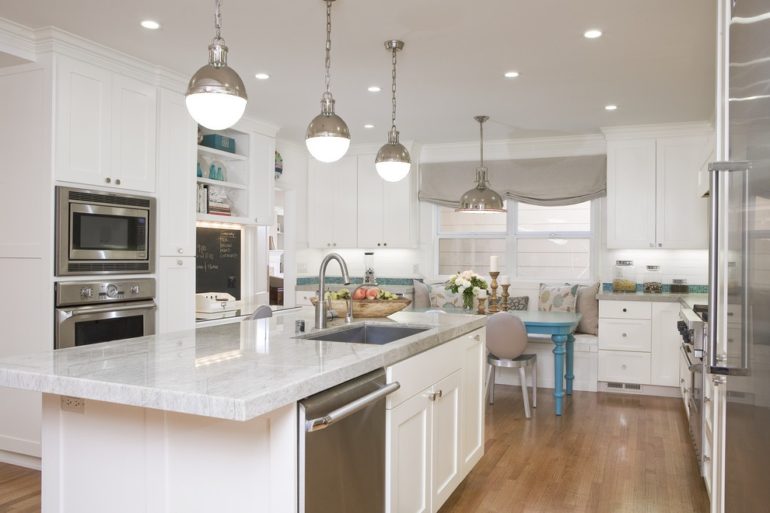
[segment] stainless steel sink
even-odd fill
[[[415,327],[363,324],[343,328],[331,332],[310,334],[299,338],[322,341],[328,341],[369,344],[382,345],[414,335],[432,329],[428,327]]]

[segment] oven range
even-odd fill
[[[704,350],[707,346],[707,317],[708,309],[706,305],[693,305],[693,309],[685,308],[680,309],[680,319],[677,324],[678,330],[682,336],[681,355],[689,371],[689,376],[683,377],[685,381],[689,427],[695,449],[699,469],[702,469],[703,445],[704,403]]]
[[[154,334],[156,310],[155,297],[155,280],[150,278],[121,280],[76,282],[56,282],[55,287],[55,334],[54,349],[59,349]]]

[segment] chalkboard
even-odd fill
[[[199,228],[197,229],[196,274],[196,293],[221,292],[229,293],[237,299],[241,299],[241,229]]]

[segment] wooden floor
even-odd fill
[[[681,399],[601,393],[578,392],[567,402],[563,417],[553,415],[552,390],[542,390],[531,420],[524,419],[520,388],[497,385],[494,406],[488,406],[486,420],[486,452],[481,461],[443,506],[439,513],[513,513],[517,512],[548,513],[707,513],[708,499],[704,483],[698,473]]]
[[[39,513],[41,508],[40,503],[40,472],[10,465],[0,464],[0,513]]]
[[[707,513],[708,501],[703,482],[698,475],[681,402],[677,399],[640,396],[578,392],[567,403],[563,417],[555,417],[550,390],[542,390],[531,421],[524,418],[519,388],[497,386],[496,403],[487,409],[486,426],[486,455],[445,504],[440,513],[513,513],[518,512],[557,513]],[[36,513],[40,511],[40,473],[0,463],[0,513]]]

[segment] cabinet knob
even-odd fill
[[[658,243],[658,247],[662,247],[662,243]]]
[[[177,251],[179,254],[183,254],[183,248],[178,248]]]
[[[178,266],[182,266],[183,265],[183,261],[180,259],[176,261],[176,262]]]
[[[335,248],[337,245],[336,242],[332,244]]]
[[[115,183],[117,184],[115,185],[119,185],[121,184],[121,180],[120,179],[116,179]]]
[[[387,246],[387,242],[386,242],[382,244],[384,245],[382,246]]]
[[[472,340],[480,341],[480,336],[481,335],[477,334],[472,337],[474,339]]]
[[[106,177],[105,179],[105,183],[109,184],[110,182],[111,184],[111,179],[110,177]]]
[[[380,247],[381,245],[381,243],[377,243],[377,246]]]
[[[626,370],[627,369],[627,365],[626,364],[622,364],[621,367],[622,370]]]
[[[704,396],[704,403],[708,403],[711,402],[711,398],[707,396]]]
[[[331,245],[331,243],[327,243],[327,247],[330,247]]]
[[[623,308],[622,310],[625,314],[627,312],[627,308]]]
[[[625,337],[623,338],[627,337],[627,333],[623,332],[625,333],[622,333],[622,337]]]

